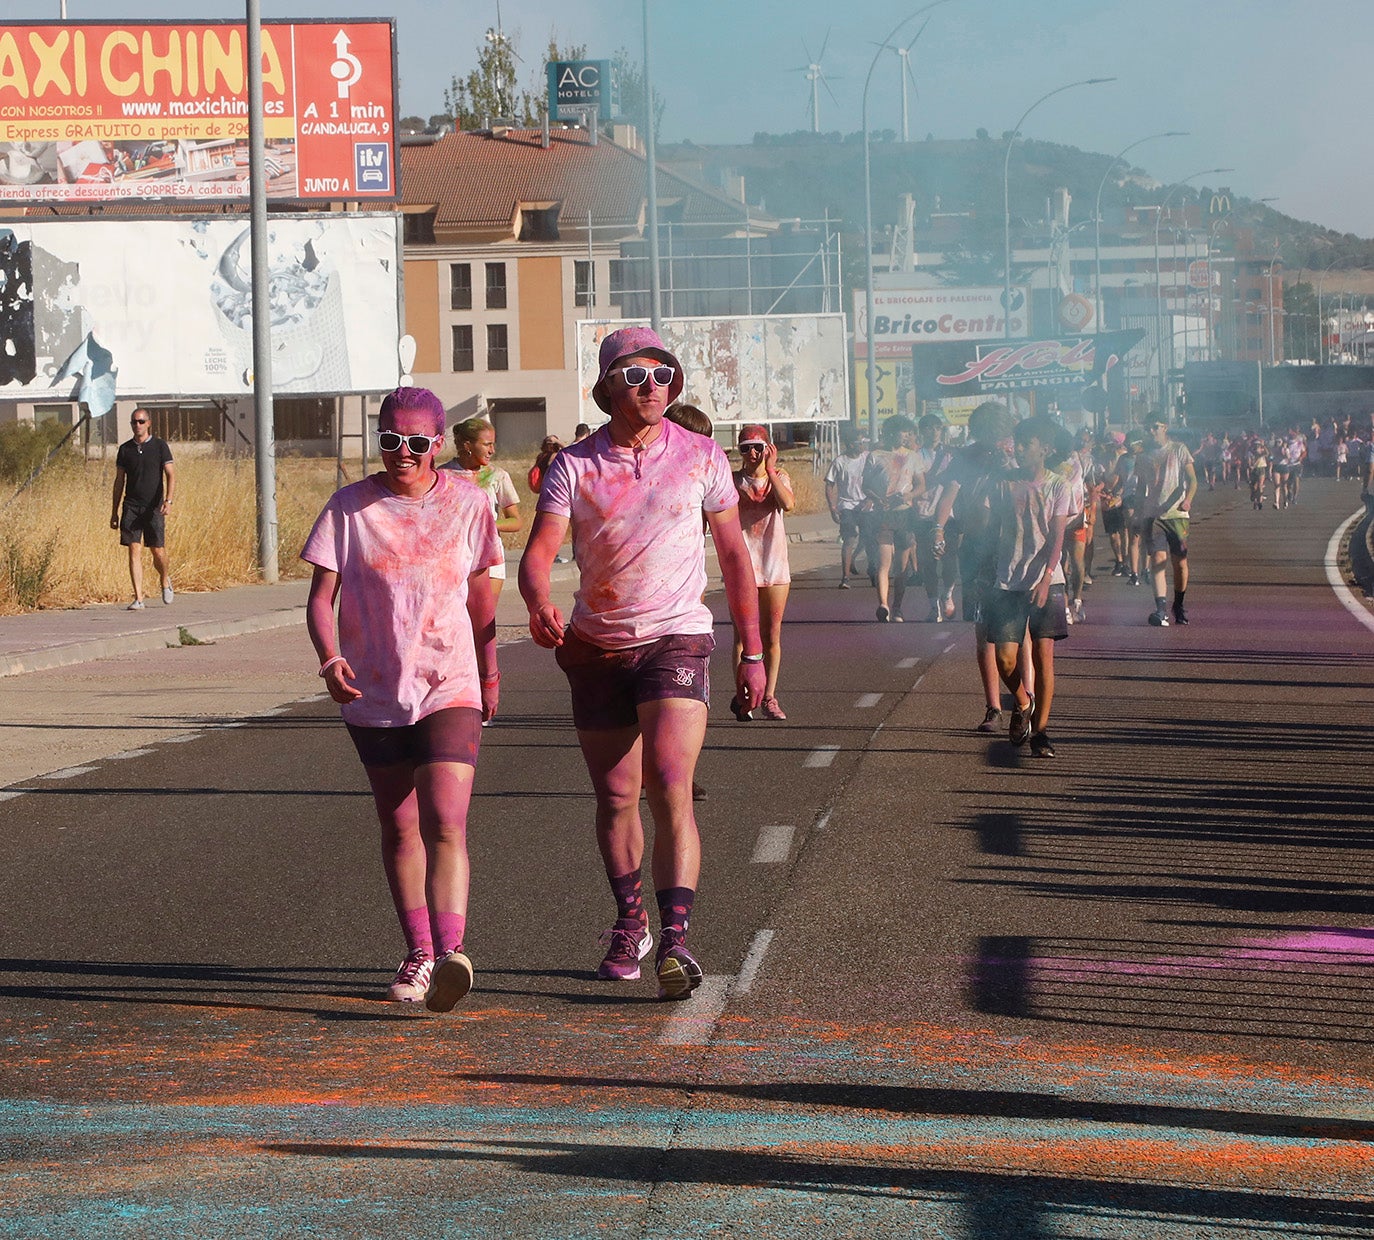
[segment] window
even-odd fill
[[[468,310],[472,308],[472,282],[471,265],[467,263],[450,263],[450,292],[451,310]]]
[[[454,372],[472,371],[474,367],[474,346],[472,325],[465,325],[452,326],[452,368]]]
[[[575,260],[575,305],[581,307],[589,306],[595,307],[596,302],[595,291],[595,275],[593,262],[589,260]]]
[[[503,324],[493,324],[487,326],[487,370],[509,370],[508,339],[507,325]]]
[[[486,263],[486,308],[491,309],[505,309],[507,304],[506,268],[504,263]]]
[[[544,207],[521,206],[520,229],[518,239],[523,242],[554,241],[559,240],[558,217],[560,208],[556,205]]]
[[[425,212],[408,212],[403,217],[403,240],[405,244],[434,244],[435,240],[434,232],[435,210]]]

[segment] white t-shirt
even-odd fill
[[[702,514],[724,511],[738,504],[731,468],[723,449],[712,440],[664,420],[660,435],[641,452],[615,446],[606,427],[563,449],[551,463],[539,495],[538,510],[571,519],[574,553],[581,574],[570,622],[584,640],[607,650],[645,645],[667,635],[706,634],[713,630],[713,616],[701,599],[707,585]]]
[[[827,486],[834,486],[837,491],[836,507],[841,512],[857,510],[864,503],[863,476],[867,453],[860,453],[853,456],[838,455],[832,462],[824,480]]]
[[[300,555],[305,561],[339,574],[338,619],[339,652],[347,658],[363,696],[340,707],[343,718],[354,725],[372,727],[406,726],[438,710],[453,707],[481,708],[480,680],[470,619],[466,609],[469,576],[501,560],[503,555],[486,495],[449,471],[439,470],[434,488],[418,500],[396,496],[376,474],[337,491],[326,504]]]
[[[1001,482],[997,502],[998,532],[997,553],[997,583],[999,588],[1011,591],[1031,591],[1043,576],[1047,565],[1050,524],[1054,517],[1068,517],[1071,510],[1070,486],[1062,476],[1053,471],[1048,471],[1039,483],[1018,474]],[[1050,584],[1063,584],[1062,564],[1056,561]]]

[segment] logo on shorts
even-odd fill
[[[694,684],[695,678],[695,673],[694,669],[688,668],[679,668],[675,670],[674,682],[678,685],[686,687],[690,687]]]

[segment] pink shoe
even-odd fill
[[[766,696],[762,700],[759,708],[764,719],[779,721],[784,721],[787,717],[774,696]]]

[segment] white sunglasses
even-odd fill
[[[402,435],[393,431],[376,431],[378,446],[383,452],[394,452],[399,450],[403,442],[407,445],[412,455],[421,456],[433,450],[443,440],[443,435],[431,436],[418,434]]]
[[[651,378],[655,386],[666,387],[671,384],[676,373],[675,368],[667,365],[657,365],[653,367],[647,367],[640,365],[629,365],[620,372],[628,387],[639,387]]]

